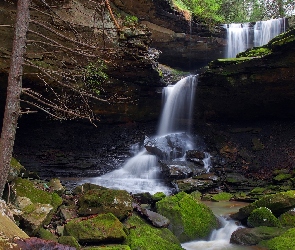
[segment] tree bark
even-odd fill
[[[18,0],[17,7],[16,25],[15,26],[13,45],[11,59],[8,81],[7,93],[5,109],[2,129],[0,141],[0,197],[2,197],[4,189],[6,183],[10,168],[10,163],[13,151],[15,137],[17,126],[17,121],[19,116],[20,110],[20,98],[22,86],[22,77],[23,69],[24,55],[26,48],[26,34],[28,29],[30,16],[29,13],[29,8],[31,0]]]

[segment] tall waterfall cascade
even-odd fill
[[[273,38],[283,32],[285,32],[286,24],[285,18],[281,18],[277,19],[272,19],[265,21],[260,21],[256,22],[254,26],[250,23],[246,23],[238,24],[234,23],[230,24],[226,24],[225,27],[227,31],[227,41],[226,58],[234,58],[239,53],[244,51],[249,48],[253,47],[258,47],[266,44]]]
[[[158,157],[150,153],[144,148],[139,148],[137,143],[136,145],[131,146],[130,150],[134,155],[119,169],[98,177],[84,179],[83,183],[88,182],[114,189],[122,189],[132,193],[139,193],[148,192],[152,194],[159,192],[163,192],[167,194],[171,193],[171,187],[168,187],[160,177],[160,169],[158,165]],[[162,94],[164,103],[157,135],[151,139],[159,142],[165,137],[171,135],[175,136],[174,138],[179,139],[184,133],[186,140],[182,149],[184,155],[188,149],[193,149],[194,143],[186,138],[190,138],[189,133],[190,133],[194,98],[197,81],[197,76],[190,75],[184,78],[174,85],[165,87]],[[204,159],[204,165],[208,168],[209,159]],[[177,159],[179,160],[179,155]]]

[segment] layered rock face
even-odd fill
[[[266,118],[277,119],[295,119],[295,114],[293,111],[295,107],[295,87],[294,83],[295,75],[295,30],[294,28],[270,41],[266,46],[252,49],[240,54],[237,59],[221,59],[210,63],[209,68],[206,72],[200,75],[197,93],[197,107],[199,116],[207,120],[254,120]]]
[[[150,0],[146,1],[140,0],[135,2],[133,1],[125,1],[113,0],[114,4],[119,8],[124,11],[139,18],[140,22],[146,25],[152,31],[152,42],[151,46],[161,51],[159,62],[176,68],[180,68],[186,70],[195,70],[204,66],[213,60],[224,57],[224,50],[226,43],[226,30],[220,26],[209,29],[210,28],[206,25],[194,22],[190,17],[188,13],[182,12],[172,7],[168,0],[163,1],[159,0],[153,1]]]

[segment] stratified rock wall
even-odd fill
[[[295,98],[295,28],[275,38],[265,46],[241,53],[236,59],[220,59],[211,63],[208,70],[199,77],[199,83],[197,93],[197,102],[198,116],[208,120],[254,120],[266,118],[275,119],[295,119]]]

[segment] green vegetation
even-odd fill
[[[138,22],[138,18],[135,16],[127,15],[125,18],[124,22],[123,23],[124,26],[130,26],[128,27],[136,25]]]
[[[86,87],[96,93],[96,94],[100,94],[100,89],[99,91],[100,84],[104,82],[108,79],[108,75],[104,72],[107,68],[106,64],[101,60],[99,59],[95,62],[90,62],[85,68],[83,72],[84,83]]]
[[[180,244],[177,238],[173,234],[173,233],[166,228],[159,229],[147,224],[144,220],[134,214],[133,216],[129,217],[125,224],[129,231],[126,243],[130,246],[131,249],[150,250],[179,250],[183,249]]]
[[[233,196],[232,194],[224,192],[223,192],[213,195],[211,199],[214,201],[229,201]]]
[[[291,228],[293,229],[290,229],[281,235],[270,240],[260,242],[259,245],[260,246],[265,247],[270,250],[286,250],[295,249],[295,243],[294,239],[295,235],[295,228]]]
[[[247,223],[249,227],[267,226],[270,227],[279,227],[281,226],[279,220],[272,214],[271,210],[265,207],[260,207],[258,208],[253,210],[247,220]]]
[[[204,204],[195,200],[192,196],[183,192],[181,192],[173,196],[168,196],[160,201],[156,203],[157,212],[165,216],[170,220],[170,224],[168,228],[174,233],[181,242],[183,242],[195,239],[203,239],[207,237],[213,229],[217,227],[217,220],[212,211]]]

